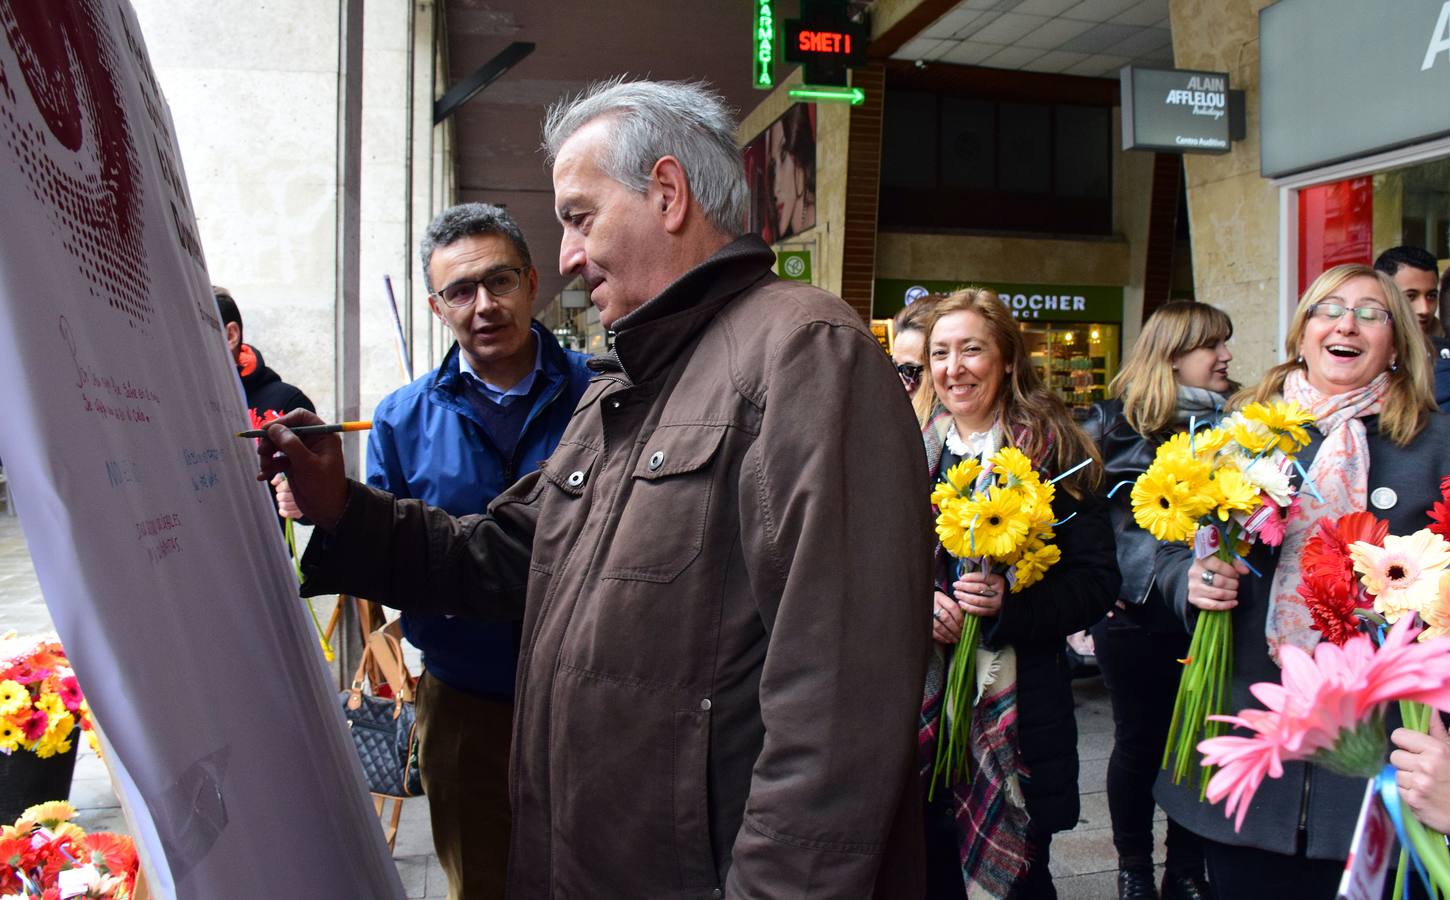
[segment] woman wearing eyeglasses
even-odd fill
[[[1285,399],[1312,411],[1311,444],[1298,455],[1316,490],[1303,490],[1290,510],[1281,547],[1254,546],[1247,561],[1229,565],[1212,556],[1197,561],[1186,544],[1161,545],[1157,551],[1158,583],[1172,606],[1190,628],[1199,610],[1233,609],[1233,678],[1228,710],[1263,707],[1248,691],[1251,683],[1281,680],[1277,657],[1289,644],[1309,650],[1321,639],[1298,589],[1302,551],[1318,520],[1366,510],[1387,521],[1392,534],[1408,535],[1424,527],[1442,475],[1450,474],[1450,422],[1436,411],[1431,395],[1428,360],[1413,310],[1390,278],[1364,265],[1343,265],[1327,270],[1308,287],[1293,316],[1286,345],[1288,361],[1271,368],[1258,384],[1237,394],[1229,405]],[[1365,788],[1365,780],[1345,778],[1308,763],[1285,763],[1283,777],[1263,781],[1238,833],[1220,806],[1201,803],[1197,784],[1173,785],[1161,775],[1154,795],[1169,817],[1203,838],[1209,879],[1216,896],[1237,898],[1334,897]]]
[[[1119,900],[1151,900],[1160,896],[1155,884],[1153,858],[1153,785],[1159,770],[1182,665],[1190,641],[1181,622],[1168,608],[1153,577],[1157,541],[1134,523],[1127,486],[1114,492],[1109,508],[1115,534],[1122,585],[1116,607],[1092,631],[1098,660],[1113,706],[1114,742],[1107,773],[1107,795],[1118,865]],[[1083,426],[1104,457],[1104,490],[1140,475],[1150,464],[1159,444],[1191,423],[1216,421],[1234,385],[1228,378],[1232,321],[1218,308],[1189,300],[1165,303],[1149,317],[1121,372],[1109,386],[1113,399],[1096,403]],[[1167,824],[1167,857],[1161,895],[1166,900],[1196,900],[1206,896],[1201,841],[1170,818]]]

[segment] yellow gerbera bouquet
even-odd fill
[[[1052,481],[1045,481],[1022,451],[1007,446],[989,457],[984,465],[975,458],[967,458],[948,469],[931,494],[931,502],[937,510],[936,532],[945,551],[958,560],[958,572],[985,571],[1004,574],[1012,594],[1036,583],[1061,558],[1059,548],[1053,544],[1055,522],[1051,506],[1056,492]],[[961,637],[946,673],[941,732],[938,737],[931,787],[932,795],[939,779],[945,784],[959,779],[965,774],[968,735],[975,692],[975,656],[980,625],[980,618],[969,615],[964,618]]]
[[[1276,547],[1283,538],[1285,512],[1293,500],[1292,472],[1299,466],[1294,457],[1310,441],[1305,427],[1314,421],[1313,415],[1294,403],[1251,404],[1223,419],[1217,426],[1199,430],[1193,426],[1161,444],[1150,467],[1132,483],[1131,501],[1136,523],[1160,541],[1192,543],[1198,559],[1212,554],[1228,562],[1243,558],[1256,540]],[[1192,770],[1199,740],[1219,736],[1224,726],[1208,717],[1224,714],[1232,663],[1231,619],[1229,611],[1204,611],[1199,614],[1178,691],[1163,762],[1177,784]]]

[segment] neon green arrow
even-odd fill
[[[791,88],[787,93],[792,99],[813,102],[848,102],[852,105],[861,105],[865,99],[865,93],[863,89],[856,87],[804,86],[796,88]]]

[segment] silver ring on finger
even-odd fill
[[[1206,570],[1201,573],[1200,579],[1204,585],[1211,586],[1214,584],[1214,572]]]
[[[935,621],[940,622],[941,618],[940,609],[934,609],[932,613],[932,617]]]

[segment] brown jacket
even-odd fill
[[[352,592],[421,611],[524,618],[512,757],[513,845],[509,887],[512,898],[913,897],[922,895],[919,799],[915,781],[916,725],[929,636],[931,529],[922,442],[889,361],[848,306],[820,290],[779,281],[770,272],[774,253],[752,236],[733,242],[620,323],[618,337],[550,460],[493,502],[487,515],[460,519],[355,484],[337,532],[308,548],[306,593]]]

